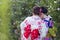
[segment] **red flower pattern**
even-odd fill
[[[24,29],[25,30],[24,35],[27,39],[28,38],[31,32],[31,25],[27,25]]]
[[[38,29],[34,29],[31,33],[31,39],[33,40],[37,38],[38,38],[39,34],[40,36]]]
[[[35,30],[31,31],[31,25],[30,24],[26,24],[28,25],[23,29],[25,30],[24,34],[25,38],[28,38],[31,33],[31,40],[35,40],[34,39],[38,38],[39,34],[40,36],[38,29],[33,29]]]

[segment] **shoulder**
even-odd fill
[[[31,20],[31,16],[27,17],[26,17],[24,21],[25,22],[27,22]]]
[[[25,21],[22,21],[22,23],[26,23],[30,21],[28,20],[31,20],[31,17],[27,17],[23,20]]]
[[[25,20],[20,23],[20,27],[22,28],[22,27],[26,26],[27,22],[28,24],[29,22],[31,18],[32,17],[26,17]]]
[[[26,17],[25,20],[27,20],[31,19],[31,17]]]

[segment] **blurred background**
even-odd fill
[[[53,36],[54,34],[54,40],[60,40],[60,0],[0,0],[0,40],[20,40],[20,25],[19,27],[20,24],[26,17],[31,15],[33,6],[37,5],[40,6],[46,6],[44,7],[48,8],[48,14],[52,16],[54,21],[54,27],[56,27],[51,30],[50,31]]]

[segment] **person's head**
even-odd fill
[[[44,7],[42,7],[34,6],[33,9],[33,15],[37,15],[41,17],[42,18],[44,18],[44,15],[47,14],[48,10]]]
[[[40,11],[40,7],[36,6],[34,6],[33,9],[33,15],[39,15]]]
[[[39,14],[41,18],[44,18],[44,15],[46,15],[48,11],[46,8],[47,7],[40,7],[40,13]]]

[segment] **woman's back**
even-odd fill
[[[40,40],[40,37],[46,36],[46,30],[47,32],[46,28],[46,24],[45,26],[44,21],[43,22],[39,16],[30,16],[32,17],[28,17],[22,22],[20,28],[21,26],[21,36],[22,40],[24,40],[22,39],[26,40],[24,39],[31,40],[31,34],[30,32],[29,37],[27,34],[28,37],[26,39],[26,35],[24,36],[25,29],[24,31],[24,29],[28,24],[31,25],[31,29],[30,27],[32,33],[33,30],[38,29],[40,36],[39,34],[38,37],[33,40]],[[36,33],[38,34],[38,32]],[[28,27],[27,26],[27,28],[28,28]],[[44,33],[45,33],[45,34],[44,35]],[[33,36],[34,36],[34,35],[33,34]],[[36,36],[37,36],[37,35],[36,34]]]

